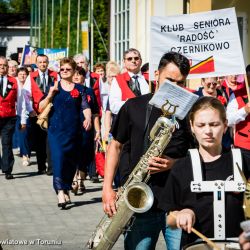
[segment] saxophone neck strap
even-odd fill
[[[148,139],[149,133],[149,122],[153,107],[153,106],[149,104],[147,105],[146,116],[145,120],[144,133],[144,139],[143,150],[144,148],[143,152],[145,153],[147,150],[149,146],[149,137]]]

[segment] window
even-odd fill
[[[123,52],[129,48],[129,1],[131,0],[114,0],[114,22],[115,20],[114,29],[115,34],[114,37],[114,46],[115,46],[114,50],[115,50],[114,54],[115,60],[120,64],[123,58]]]

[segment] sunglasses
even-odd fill
[[[217,86],[217,83],[215,82],[208,82],[210,83],[206,83],[207,87],[210,88],[212,84],[213,87]]]
[[[67,72],[72,70],[72,68],[60,68],[61,73],[62,72],[66,71]]]
[[[132,61],[134,59],[136,61],[138,61],[142,58],[138,57],[127,57],[129,58],[125,58],[125,60],[130,61]]]

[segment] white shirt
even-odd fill
[[[26,121],[29,113],[33,111],[32,93],[31,88],[31,82],[30,75],[29,75],[26,80],[22,90],[22,100],[23,104],[22,105],[21,120],[21,124],[26,124]],[[45,72],[46,85],[48,85],[48,68]],[[39,75],[41,80],[43,77],[43,72],[42,72],[38,69]],[[59,74],[57,74],[57,81],[61,80],[60,79]]]
[[[232,127],[240,122],[245,120],[248,114],[243,107],[239,109],[238,107],[238,103],[235,97],[234,93],[233,92],[230,96],[229,101],[227,107],[227,112],[226,110],[228,122],[228,126]]]
[[[20,82],[16,76],[17,84],[17,101],[16,112],[18,116],[21,116],[22,112],[22,108],[23,102],[22,97],[23,99],[22,92],[22,86]]]
[[[7,80],[7,76],[3,76],[3,96],[4,96],[6,91],[8,79]],[[1,76],[0,75],[0,77],[1,77]]]
[[[110,92],[110,84],[106,81],[107,82],[103,82],[102,78],[100,78],[99,85],[100,95],[102,107],[105,112],[106,109],[108,100]]]
[[[85,79],[85,86],[89,88],[90,86],[90,73],[89,70],[86,74]]]
[[[110,93],[109,99],[110,109],[113,114],[117,114],[122,106],[125,102],[126,101],[122,101],[122,93],[118,83],[115,77],[114,77],[111,84]],[[143,95],[149,93],[149,86],[147,82],[141,73],[138,73],[138,79],[140,87],[141,94]],[[136,75],[131,72],[128,72],[129,75],[133,80],[132,76]]]

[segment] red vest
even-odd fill
[[[44,95],[44,94],[40,88],[39,87],[37,81],[37,79],[39,75],[39,71],[38,70],[34,72],[32,72],[30,73],[31,87],[31,93],[33,104],[33,108],[38,114],[38,109],[39,103]],[[48,75],[52,78],[53,82],[55,78],[57,81],[57,72],[49,70],[48,71]]]
[[[15,117],[16,115],[16,110],[17,92],[17,82],[15,78],[8,76],[7,77],[7,85],[4,97],[3,98],[0,94],[0,118],[11,117]]]
[[[250,115],[247,115],[246,119],[243,121],[239,122],[236,126],[234,142],[234,146],[250,150]],[[243,99],[247,99],[247,95],[246,88],[241,88],[241,89],[234,91],[235,96],[238,104],[238,107],[239,109],[245,106],[245,103]]]
[[[121,90],[122,96],[122,101],[126,101],[128,99],[136,97],[135,95],[129,87],[129,85],[128,84],[131,79],[131,78],[128,73],[129,72],[125,72],[125,73],[120,74],[116,76],[116,79],[119,86]]]

